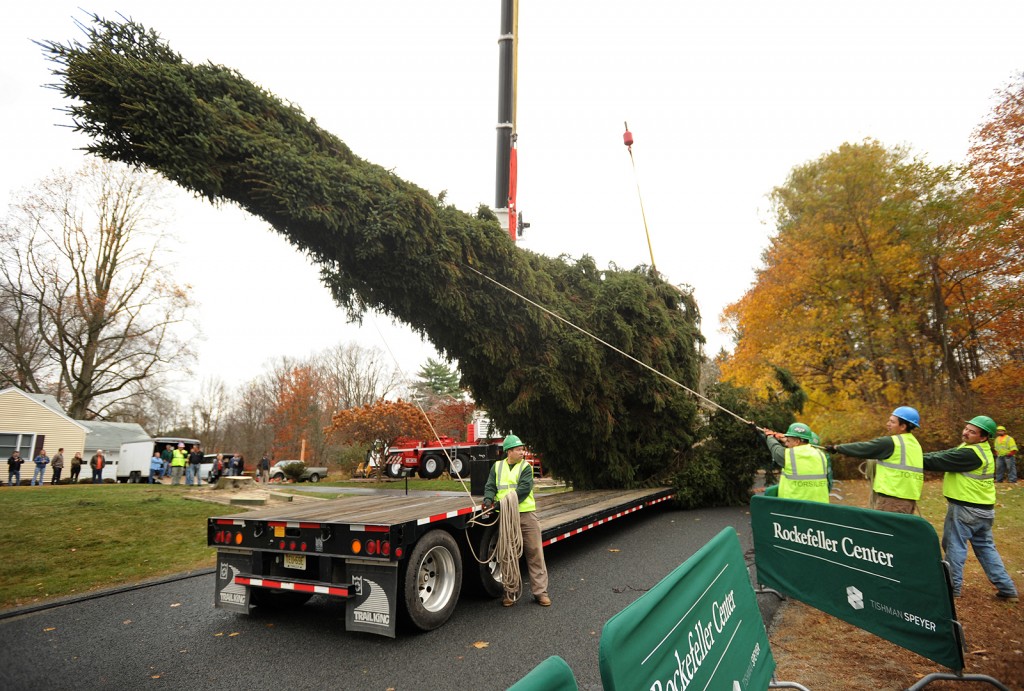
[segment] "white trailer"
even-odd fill
[[[147,482],[150,470],[150,461],[155,451],[162,451],[168,443],[174,448],[179,443],[185,444],[186,449],[190,450],[193,445],[201,445],[198,439],[171,437],[159,437],[157,438],[145,438],[122,443],[118,460],[114,468],[114,475],[117,481],[131,483]],[[205,481],[213,464],[205,463],[200,466],[201,472],[200,476]]]

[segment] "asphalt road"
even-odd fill
[[[497,601],[464,595],[449,623],[430,633],[401,631],[397,639],[344,631],[344,602],[318,596],[300,608],[240,615],[213,608],[214,575],[205,574],[0,620],[0,689],[247,689],[371,689],[506,689],[548,656],[558,654],[569,663],[582,689],[601,689],[597,646],[604,622],[650,588],[726,526],[735,526],[745,550],[751,550],[750,519],[745,507],[684,512],[664,509],[645,510],[546,549],[553,607],[543,608],[525,600],[506,610]],[[759,596],[766,618],[774,611],[773,596]]]

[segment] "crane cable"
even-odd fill
[[[641,193],[639,179],[635,162],[632,150],[633,139],[632,134],[629,130],[628,123],[624,121],[625,131],[623,137],[624,143],[627,148],[631,162],[640,206],[651,262],[651,268],[655,275],[657,275],[657,271],[654,258],[652,244]]]
[[[750,425],[754,423],[690,388],[666,374],[647,364],[570,321],[553,311],[530,299],[482,272],[470,265],[463,263],[461,265],[508,292],[581,333],[641,366],[715,408],[733,417],[744,424]]]

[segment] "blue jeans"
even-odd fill
[[[19,470],[9,471],[8,484],[14,486],[20,484],[20,467]]]
[[[954,593],[960,594],[963,581],[963,570],[967,555],[967,545],[969,541],[975,555],[991,583],[996,586],[1000,593],[1017,595],[1017,591],[994,544],[992,533],[994,510],[963,506],[949,502],[943,528],[942,545],[946,558],[950,565],[951,577]]]
[[[1017,469],[1015,456],[1001,456],[996,458],[995,482],[1002,482],[1005,476],[1009,482],[1013,483],[1017,482]]]
[[[193,480],[196,475],[195,470],[196,466],[190,463],[186,465],[186,485],[193,485]]]
[[[45,472],[45,466],[39,466],[37,465],[34,470],[33,477],[31,484],[33,486],[37,485],[42,486],[43,484],[43,479]]]
[[[149,484],[154,484],[158,483],[161,476],[162,468],[151,468],[150,471],[148,480]]]
[[[103,475],[103,469],[92,469],[92,484],[102,484],[103,482],[102,473]]]

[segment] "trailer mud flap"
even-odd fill
[[[346,630],[366,632],[396,638],[396,617],[398,570],[396,564],[389,564],[349,561],[347,565],[347,573],[352,585],[352,597],[346,601]]]
[[[244,585],[238,584],[234,581],[236,574],[247,572],[250,568],[251,552],[242,550],[218,550],[216,587],[215,596],[215,606],[248,615],[252,608],[250,598],[250,588]]]

